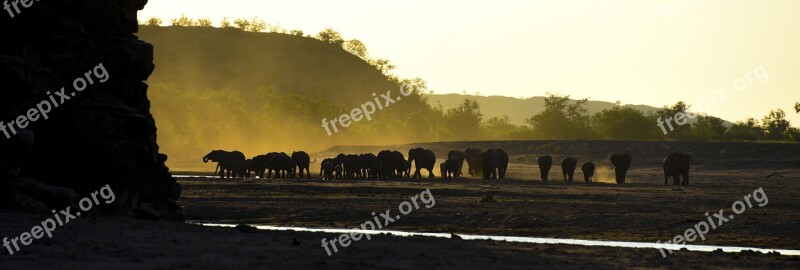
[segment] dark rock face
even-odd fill
[[[77,93],[48,113],[50,119],[38,119],[9,139],[0,131],[0,207],[47,212],[59,206],[46,196],[34,196],[22,190],[16,183],[32,181],[44,187],[64,187],[83,197],[107,184],[116,192],[116,204],[104,206],[103,211],[119,213],[142,212],[151,217],[178,218],[174,213],[181,211],[175,202],[180,194],[180,187],[171,176],[165,164],[166,156],[160,155],[156,139],[156,126],[149,109],[146,80],[153,71],[153,47],[133,35],[138,31],[137,12],[145,6],[147,0],[72,0],[68,1],[34,1],[30,7],[19,6],[20,12],[11,17],[8,10],[0,9],[0,120],[8,124],[64,87],[67,93]],[[75,78],[88,78],[100,63],[109,77],[102,83],[96,80],[82,92],[73,91]]]

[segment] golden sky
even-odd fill
[[[166,22],[183,14],[193,18],[207,17],[218,23],[222,18],[258,17],[271,24],[312,34],[329,27],[342,33],[346,39],[359,39],[365,43],[373,57],[388,59],[399,67],[394,73],[402,77],[423,77],[435,93],[463,93],[519,97],[542,96],[548,91],[569,94],[574,98],[662,106],[685,100],[701,111],[732,121],[753,117],[760,119],[772,109],[784,109],[795,127],[800,125],[800,120],[792,105],[800,99],[800,0],[609,0],[605,1],[583,0],[500,0],[484,1],[462,0],[414,0],[392,1],[358,0],[235,0],[219,1],[197,0],[151,0],[139,15],[142,20],[155,16]],[[718,90],[725,87],[722,97]],[[707,105],[697,103],[704,99]]]

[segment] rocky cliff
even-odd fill
[[[131,213],[151,218],[180,219],[180,208],[175,202],[180,194],[180,188],[165,165],[166,155],[160,154],[156,139],[156,126],[151,114],[145,81],[154,69],[152,46],[138,39],[137,12],[145,6],[147,0],[75,0],[67,1],[45,0],[12,2],[0,12],[0,118],[2,131],[0,135],[0,207],[33,212],[46,212],[68,205],[108,184],[116,194],[116,203],[97,210],[104,213],[127,214]]]

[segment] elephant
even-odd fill
[[[346,155],[345,159],[344,164],[345,177],[349,179],[357,179],[361,178],[362,174],[362,164],[360,156],[352,154],[350,155]]]
[[[248,176],[252,171],[258,177],[262,179],[264,178],[264,175],[267,169],[271,167],[272,159],[275,153],[272,153],[272,155],[269,154],[265,155],[260,155],[252,158],[249,165]]]
[[[379,178],[384,179],[392,179],[398,177],[402,178],[402,174],[405,162],[405,158],[400,152],[387,150],[379,151],[376,161],[377,173]]]
[[[360,157],[362,165],[362,175],[364,179],[372,179],[377,178],[377,172],[376,168],[377,160],[377,156],[371,153],[361,154]]]
[[[498,151],[499,160],[497,164],[497,168],[499,177],[499,179],[505,179],[506,177],[506,172],[508,167],[509,161],[509,156],[507,152],[502,149],[496,149],[497,153]]]
[[[549,172],[552,166],[552,157],[548,155],[546,156],[540,156],[537,158],[537,162],[539,167],[542,181],[548,181],[548,178]]]
[[[482,175],[482,161],[481,159],[484,152],[479,149],[467,148],[464,153],[468,166],[468,173],[473,177]]]
[[[689,169],[691,161],[691,155],[687,154],[679,153],[671,153],[668,157],[664,159],[663,166],[664,173],[665,179],[664,185],[668,185],[668,180],[671,176],[673,179],[673,185],[689,185]],[[681,178],[684,180],[681,183]]]
[[[311,178],[310,169],[310,163],[317,162],[316,159],[312,162],[309,156],[306,152],[302,151],[297,151],[293,152],[291,156],[294,161],[299,172],[299,178],[303,178],[304,174],[304,169],[307,174],[307,178]]]
[[[250,177],[248,173],[251,160],[236,160],[238,161],[233,161],[228,164],[229,168],[232,173],[229,178],[245,178]]]
[[[340,164],[336,165],[334,167],[335,178],[340,180],[343,179],[343,166]]]
[[[457,163],[457,171],[454,172],[455,175],[454,178],[458,178],[462,175],[462,171],[463,165],[465,158],[465,153],[461,151],[457,150],[453,150],[448,153],[447,159],[450,160],[455,160]]]
[[[591,183],[595,170],[595,164],[591,162],[586,162],[581,167],[584,177],[586,183]]]
[[[443,178],[450,179],[451,177],[456,180],[459,176],[459,171],[461,168],[459,167],[460,163],[459,160],[453,159],[447,159],[446,161],[440,164],[441,176]]]
[[[436,157],[433,151],[427,149],[419,148],[409,149],[408,156],[408,163],[414,162],[416,170],[412,178],[421,178],[420,170],[424,169],[428,170],[429,174],[429,178],[435,178],[433,170],[436,162]]]
[[[206,163],[210,161],[218,163],[214,173],[216,177],[218,170],[220,178],[225,178],[227,173],[227,177],[230,178],[233,173],[231,166],[232,162],[243,162],[246,160],[245,156],[242,152],[236,151],[229,152],[222,150],[214,150],[210,152],[210,153],[203,157],[203,162]]]
[[[562,172],[564,176],[564,181],[567,182],[572,182],[576,166],[577,166],[577,159],[571,157],[567,157],[562,160],[561,163]]]
[[[282,152],[274,155],[272,164],[272,168],[275,172],[275,179],[280,178],[284,179],[289,178],[293,178],[295,174],[295,168],[296,164],[292,158],[287,154]]]
[[[321,166],[320,177],[323,177],[323,180],[332,180],[334,176],[335,164],[333,160],[334,159],[325,159],[321,162]]]
[[[409,161],[405,160],[405,158],[401,156],[404,159],[400,160],[400,162],[401,165],[399,171],[399,177],[402,178],[410,178],[411,164]]]
[[[623,154],[612,154],[610,158],[611,163],[615,166],[615,172],[616,182],[619,184],[624,184],[627,172],[630,167],[632,158],[630,154],[625,153]]]
[[[503,153],[507,157],[505,158],[506,166],[508,166],[508,155],[502,149],[498,151],[497,149],[489,149],[481,155],[481,170],[483,173],[483,179],[487,180],[492,179],[497,179],[499,173],[505,173],[501,168],[502,159],[501,157]]]

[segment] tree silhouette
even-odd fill
[[[764,131],[763,127],[758,124],[758,121],[752,118],[749,118],[745,121],[740,121],[735,123],[727,130],[726,137],[730,139],[737,140],[747,140],[751,141],[760,140],[764,138]]]
[[[230,22],[228,17],[224,17],[220,23],[220,27],[223,28],[231,28],[232,26],[231,22]]]
[[[780,109],[776,110],[773,110],[762,120],[764,128],[766,132],[766,138],[770,140],[781,140],[787,138],[786,134],[789,129],[790,125],[789,121],[785,119],[785,112]]]
[[[691,107],[682,101],[679,101],[674,105],[670,107],[665,106],[657,111],[657,115],[666,124],[662,124],[668,133],[666,134],[667,138],[679,140],[687,140],[691,139],[691,124],[687,122],[690,120],[685,118],[687,123],[682,125],[677,124],[676,118],[680,112],[684,114],[684,115],[688,115],[689,109]],[[672,127],[674,130],[670,129],[666,122],[670,122]]]
[[[795,109],[797,113],[800,113],[800,102],[797,102],[794,107],[794,109]]]
[[[704,115],[697,115],[697,121],[692,127],[692,135],[693,139],[704,140],[720,140],[724,138],[727,130],[722,119],[716,117]]]
[[[290,33],[292,35],[299,36],[303,36],[304,34],[305,33],[301,30],[291,30]]]
[[[200,18],[196,20],[196,25],[200,27],[212,27],[212,21],[208,18]]]
[[[356,39],[351,40],[347,41],[343,44],[343,48],[347,51],[365,60],[369,59],[368,58],[367,48],[366,48],[365,44],[360,41]]]
[[[593,137],[590,127],[590,118],[585,107],[588,99],[572,101],[569,95],[563,96],[559,94],[549,94],[545,99],[545,111],[526,119],[527,123],[532,126],[534,133],[538,138],[547,139],[584,139]]]
[[[330,28],[327,28],[322,31],[318,33],[317,38],[320,40],[330,43],[341,45],[345,42],[344,41],[340,33]]]
[[[386,74],[390,71],[396,68],[396,66],[390,63],[389,60],[383,59],[376,59],[369,63],[374,66],[384,74]]]
[[[596,133],[602,138],[607,139],[630,140],[641,140],[654,139],[658,137],[658,129],[649,118],[640,111],[630,107],[623,107],[618,105],[608,109],[595,113],[592,117],[592,126]]]
[[[234,25],[236,25],[236,27],[244,31],[246,31],[250,28],[251,22],[244,18],[239,18],[234,21]]]
[[[195,24],[193,20],[182,14],[179,18],[171,20],[171,25],[174,26],[181,26],[185,27],[194,26]]]
[[[249,27],[247,27],[246,31],[257,32],[261,32],[268,28],[267,27],[268,25],[262,20],[257,17],[254,17],[250,22]]]
[[[463,103],[456,108],[449,109],[444,116],[447,129],[452,132],[451,139],[460,140],[466,139],[468,140],[477,139],[480,131],[483,114],[481,113],[479,103],[474,99],[465,99]]]
[[[159,26],[163,23],[162,19],[161,19],[157,17],[153,17],[149,19],[148,19],[146,23],[146,25],[151,26]]]

